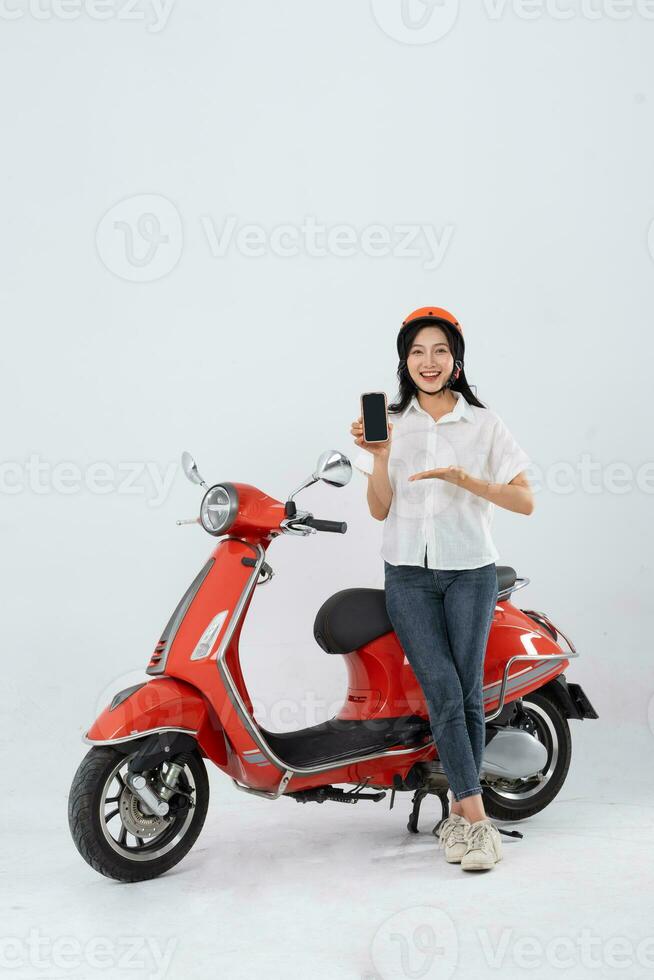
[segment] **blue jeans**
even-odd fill
[[[438,754],[456,801],[481,792],[479,779],[485,743],[485,719],[483,703],[483,681],[485,653],[498,593],[496,563],[465,570],[436,570],[414,565],[392,565],[384,560],[386,608],[400,644],[424,694]]]

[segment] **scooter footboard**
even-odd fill
[[[146,735],[162,731],[174,731],[186,733],[195,737],[203,753],[219,765],[227,761],[227,751],[223,727],[200,692],[191,684],[169,677],[160,677],[147,681],[117,693],[84,736],[86,742],[93,745],[108,744],[117,744],[142,738]]]

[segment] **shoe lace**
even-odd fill
[[[492,823],[482,823],[470,830],[469,835],[469,849],[483,848],[488,838],[492,836],[493,829],[496,829]]]
[[[440,826],[438,834],[439,840],[437,845],[441,848],[454,843],[464,843],[469,833],[469,824],[458,821],[452,822],[448,819]]]

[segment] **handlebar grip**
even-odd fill
[[[307,518],[303,523],[320,531],[339,533],[345,533],[347,529],[347,522],[341,522],[311,518]]]

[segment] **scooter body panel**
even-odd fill
[[[213,562],[178,627],[165,662],[165,676],[184,685],[177,688],[180,697],[203,698],[213,714],[224,739],[224,752],[207,751],[214,762],[241,784],[270,793],[277,787],[285,767],[270,759],[263,736],[253,718],[252,702],[240,668],[238,645],[241,629],[259,577],[255,567],[271,540],[221,538],[211,556]],[[429,720],[423,693],[394,632],[390,632],[343,657],[348,675],[348,694],[336,719],[357,721],[417,715]],[[487,715],[499,705],[502,674],[510,657],[530,655],[535,661],[516,660],[511,666],[504,699],[506,703],[539,688],[565,670],[569,660],[540,660],[540,654],[561,655],[563,651],[546,630],[507,600],[496,604],[485,657],[484,678],[484,704]],[[289,791],[324,784],[357,782],[367,777],[372,783],[382,780],[385,772],[406,773],[416,761],[428,761],[437,757],[433,742],[413,748],[393,747],[368,760],[322,768],[317,772],[296,772],[285,789]],[[187,716],[181,708],[166,717],[189,717],[198,724],[192,712]],[[245,715],[254,721],[254,727],[243,720]],[[104,733],[109,729],[104,722],[98,729]]]
[[[115,744],[139,739],[155,732],[170,731],[182,731],[195,736],[203,754],[219,765],[227,765],[227,748],[222,727],[202,693],[191,685],[171,677],[162,677],[148,681],[115,707],[108,705],[95,721],[84,737],[89,744]]]
[[[169,651],[165,667],[166,674],[202,691],[219,721],[229,746],[228,757],[221,767],[236,780],[244,780],[258,788],[268,788],[279,781],[279,768],[271,766],[267,778],[259,768],[254,775],[245,761],[248,753],[253,755],[261,748],[243,724],[231,693],[225,685],[221,669],[227,671],[234,682],[235,694],[248,714],[252,717],[253,707],[241,670],[238,649],[240,633],[255,587],[253,562],[259,551],[256,545],[240,539],[227,538],[219,541],[212,554],[213,564],[186,613]],[[216,663],[220,651],[221,668]]]
[[[484,666],[484,709],[487,714],[498,707],[502,677],[507,662],[513,657],[531,655],[535,661],[517,660],[510,666],[504,702],[516,699],[543,685],[566,669],[569,660],[541,660],[540,655],[560,656],[563,652],[545,628],[541,627],[507,599],[496,605],[487,645]],[[366,719],[374,717],[395,717],[409,712],[428,717],[424,695],[395,633],[390,632],[344,656],[349,681],[347,698],[337,717],[344,720]]]

